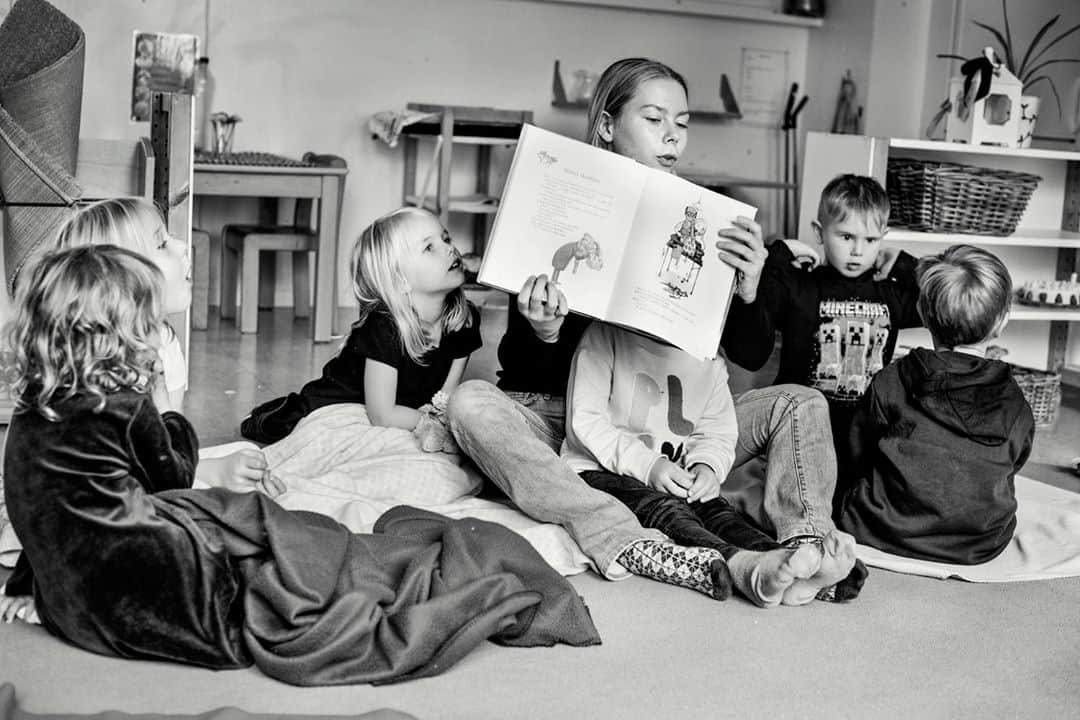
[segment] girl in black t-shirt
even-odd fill
[[[478,310],[467,301],[463,292],[464,270],[460,255],[437,218],[425,210],[406,206],[376,220],[363,231],[352,252],[351,267],[354,293],[360,305],[360,315],[340,353],[326,364],[321,377],[309,382],[298,392],[260,405],[240,424],[243,436],[259,442],[275,442],[289,434],[300,419],[318,408],[337,403],[364,403],[371,424],[413,430],[426,451],[453,451],[455,447],[446,428],[444,414],[446,399],[462,378],[469,355],[481,345]]]

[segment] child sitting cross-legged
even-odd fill
[[[671,345],[596,321],[585,332],[574,356],[567,396],[567,430],[561,456],[591,486],[615,496],[633,511],[643,526],[659,530],[681,545],[713,548],[721,553],[729,568],[734,588],[758,606],[803,605],[815,599],[846,600],[858,594],[864,576],[848,579],[855,562],[853,541],[844,533],[832,528],[819,540],[786,548],[767,535],[720,496],[720,485],[734,463],[738,428],[724,360],[700,360]]]
[[[1011,279],[1004,265],[991,252],[960,244],[919,262],[920,295],[917,308],[933,339],[933,349],[919,348],[876,374],[852,426],[851,437],[854,479],[839,501],[838,525],[854,535],[858,541],[897,555],[956,564],[978,564],[998,556],[1010,541],[1016,524],[1015,476],[1030,454],[1034,431],[1033,414],[1006,362],[984,358],[985,344],[997,337],[1006,325],[1012,292]]]

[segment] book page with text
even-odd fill
[[[639,165],[626,157],[525,124],[518,144],[478,277],[479,282],[517,293],[528,276],[544,274],[559,285],[567,298],[571,310],[603,319],[610,298],[644,181]]]
[[[735,269],[719,259],[716,249],[717,231],[732,226],[735,216],[755,217],[757,209],[662,171],[649,170],[608,314],[608,320],[652,334],[677,346],[697,357],[711,358],[716,356],[735,280]]]

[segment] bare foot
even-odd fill
[[[794,583],[807,580],[819,570],[821,557],[816,547],[807,544],[793,549],[783,548],[765,552],[739,551],[728,561],[737,587],[746,597],[761,607],[770,608],[780,604],[785,594]]]
[[[810,577],[796,581],[785,591],[782,602],[786,605],[802,605],[813,601],[820,590],[831,587],[847,577],[855,563],[855,540],[850,534],[834,529],[822,538],[822,551],[821,560],[818,570]]]

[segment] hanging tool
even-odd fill
[[[798,83],[793,83],[787,99],[781,129],[784,135],[784,169],[783,173],[784,187],[782,193],[783,232],[785,238],[793,238],[793,232],[797,231],[797,190],[799,182],[798,177],[798,149],[797,118],[808,102],[808,96],[804,96],[796,102],[799,88]]]

